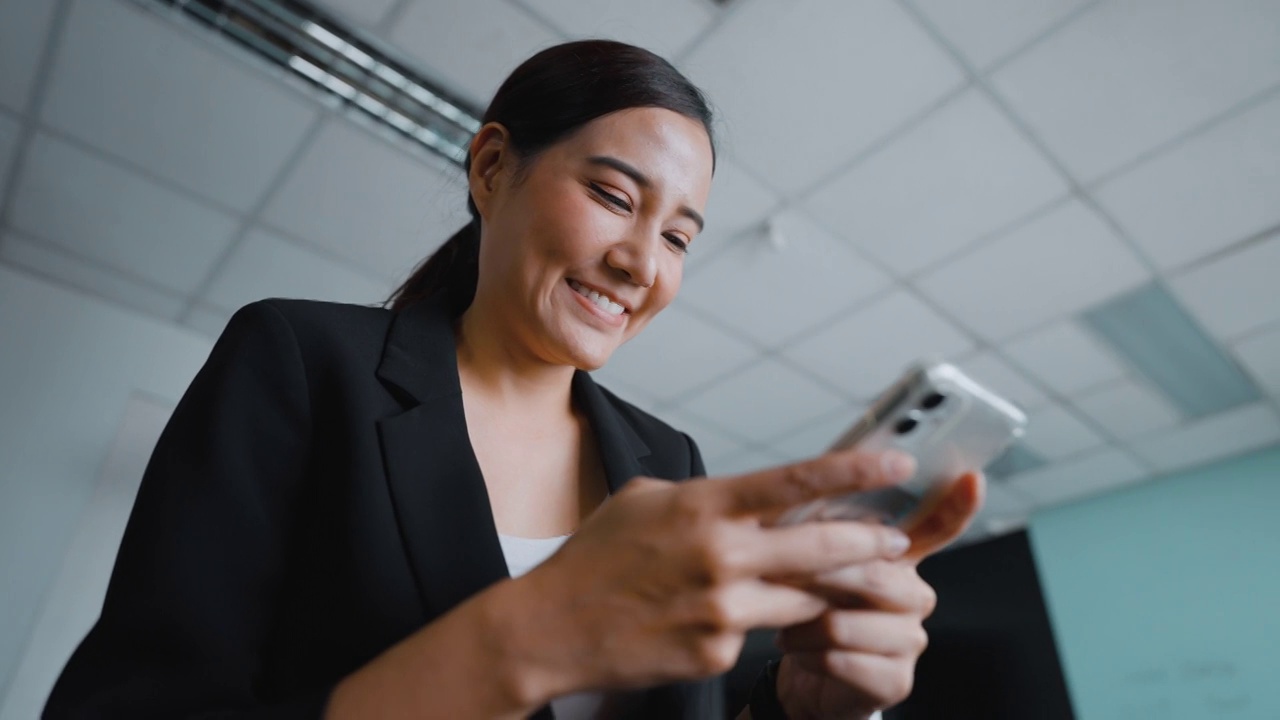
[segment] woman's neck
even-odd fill
[[[483,305],[474,304],[459,318],[456,327],[458,373],[465,389],[483,395],[486,400],[518,412],[524,411],[543,412],[571,410],[571,388],[575,367],[549,363],[528,351],[506,326],[501,317],[493,317]]]

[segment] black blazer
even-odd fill
[[[483,479],[467,435],[450,314],[440,301],[425,301],[396,314],[383,309],[304,301],[269,300],[248,305],[234,316],[163,431],[148,465],[118,555],[100,618],[64,668],[44,711],[49,718],[318,718],[339,679],[470,596],[508,576]],[[573,380],[573,398],[593,425],[611,492],[639,474],[675,480],[704,474],[700,455],[691,439],[621,400],[578,371]],[[720,720],[724,712],[719,680],[656,687],[627,698],[628,717]],[[545,707],[536,717],[553,717]]]

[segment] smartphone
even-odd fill
[[[936,490],[965,473],[980,471],[1024,434],[1027,421],[1025,412],[945,362],[916,363],[873,403],[863,417],[836,441],[831,450],[857,448],[874,453],[896,448],[913,456],[918,464],[916,475],[897,486],[818,500],[789,511],[779,521],[784,524],[816,520],[839,519],[869,521],[898,525],[908,524],[915,513],[926,509]]]

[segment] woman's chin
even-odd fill
[[[604,366],[612,355],[616,347],[611,343],[606,347],[604,343],[576,343],[566,348],[566,355],[570,364],[579,369],[589,372],[597,370]]]
[[[577,368],[584,371],[591,372],[598,370],[604,366],[609,358],[609,354],[583,354],[578,356],[573,364]]]

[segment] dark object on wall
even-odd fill
[[[938,555],[921,564],[920,573],[939,593],[939,609],[926,623],[931,643],[917,666],[915,688],[910,699],[885,714],[886,720],[1074,720],[1068,694],[1027,534],[1019,532]]]
[[[769,630],[756,630],[748,634],[743,650],[735,667],[726,675],[724,685],[726,696],[726,720],[734,720],[742,708],[746,706],[753,686],[767,662],[782,655],[774,643],[775,631]]]

